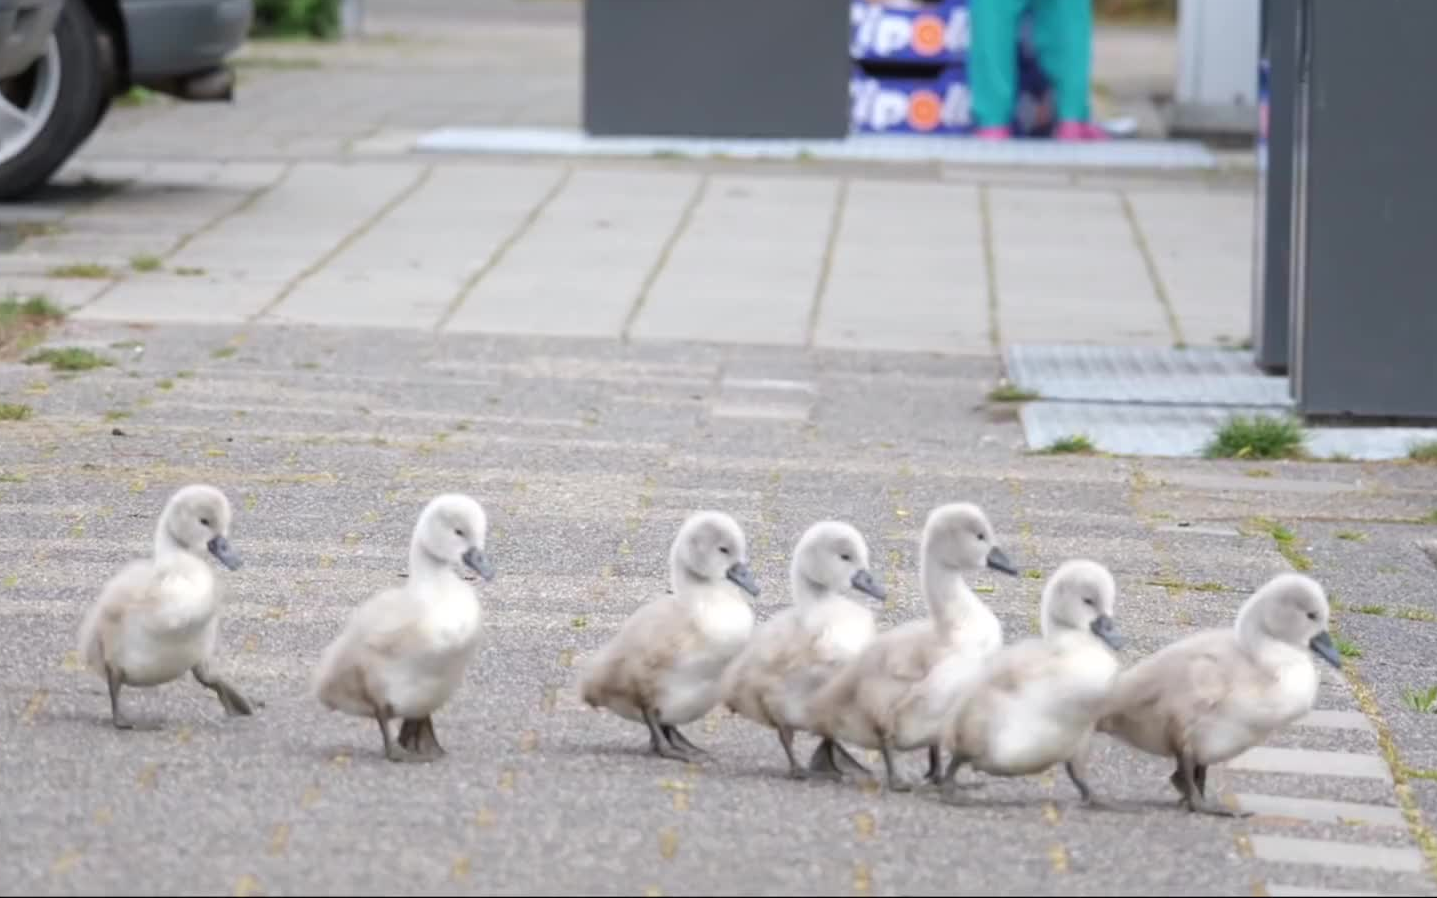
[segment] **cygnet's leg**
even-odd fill
[[[871,778],[872,772],[848,752],[841,743],[824,736],[810,758],[808,769],[812,774],[833,779],[841,779],[848,775],[853,775]]]
[[[1172,786],[1180,793],[1179,804],[1186,806],[1187,796],[1182,763],[1179,759],[1174,771],[1170,776],[1169,780]],[[1197,788],[1198,795],[1205,798],[1207,766],[1198,764],[1194,766],[1194,782]]]
[[[793,750],[793,743],[794,733],[792,729],[786,726],[780,725],[777,729],[778,735],[789,764],[789,776],[794,779],[802,780],[812,778],[815,774],[809,770],[799,765]]]
[[[708,756],[709,752],[697,746],[689,740],[673,725],[663,725],[661,728],[664,736],[675,748],[693,755]]]
[[[438,742],[431,716],[427,716],[417,722],[415,726],[415,734],[416,746],[419,753],[435,757],[441,757],[447,755],[447,751]]]
[[[1082,802],[1090,808],[1098,810],[1112,810],[1116,809],[1113,805],[1096,797],[1087,782],[1087,759],[1085,754],[1081,754],[1065,762],[1065,769],[1072,782],[1077,789]]]
[[[398,734],[397,741],[399,746],[412,752],[418,752],[418,720],[404,718],[401,723]]]
[[[387,760],[394,762],[416,762],[431,760],[404,747],[393,740],[389,731],[387,721],[392,714],[385,714],[383,710],[376,710],[375,717],[380,728],[383,740],[384,754]]]
[[[209,671],[207,662],[201,662],[192,668],[193,677],[203,686],[215,692],[225,710],[227,716],[248,716],[253,714],[253,709],[249,701],[221,677]]]
[[[828,739],[824,738],[816,748],[810,758],[808,766],[808,772],[810,776],[834,779],[842,779],[844,775],[835,754],[836,743]]]
[[[121,730],[135,729],[135,724],[121,711],[119,699],[120,691],[123,684],[123,676],[121,672],[112,666],[106,664],[106,671],[112,714],[112,721],[115,728]]]
[[[860,774],[866,776],[872,776],[871,771],[848,752],[840,742],[829,740],[836,765],[841,772],[851,774]]]
[[[1235,817],[1241,818],[1251,816],[1253,812],[1247,811],[1233,810],[1225,806],[1209,802],[1200,792],[1196,770],[1198,766],[1190,749],[1184,750],[1179,760],[1183,777],[1181,787],[1184,793],[1184,801],[1191,812],[1208,814],[1216,816]],[[1205,775],[1201,781],[1205,787]]]
[[[951,756],[948,765],[940,777],[938,783],[943,801],[950,803],[957,803],[957,789],[962,788],[956,781],[956,775],[968,759],[958,752],[954,752]]]
[[[889,791],[898,792],[909,792],[913,790],[913,785],[901,777],[897,772],[895,761],[893,755],[894,750],[891,737],[884,737],[881,742],[880,747],[886,771],[887,787]]]
[[[929,765],[927,770],[924,775],[924,780],[929,783],[934,785],[938,785],[942,782],[941,757],[941,753],[940,748],[936,745],[931,745],[928,749],[928,755]]]
[[[657,720],[657,715],[649,709],[642,709],[642,715],[645,723],[649,730],[651,743],[650,750],[655,754],[663,758],[688,762],[692,760],[691,756],[670,742]]]

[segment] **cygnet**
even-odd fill
[[[940,777],[939,741],[942,725],[956,700],[987,659],[1002,646],[1002,628],[996,617],[967,584],[963,575],[988,567],[1016,577],[1017,570],[997,544],[993,529],[983,509],[971,503],[950,503],[934,509],[927,518],[921,540],[921,579],[930,615],[912,620],[881,633],[819,691],[812,705],[811,726],[820,736],[882,751],[888,789],[907,792],[913,787],[896,773],[895,752],[929,748],[928,779],[936,783]]]
[[[611,640],[596,652],[580,677],[579,693],[589,706],[608,709],[648,728],[651,752],[663,758],[690,761],[706,753],[681,733],[677,727],[698,720],[719,703],[722,672],[748,643],[756,621],[749,599],[760,592],[750,568],[745,534],[733,517],[719,511],[702,511],[689,516],[680,528],[669,552],[671,593],[654,599],[634,611]]]
[[[739,715],[776,730],[793,778],[804,779],[814,774],[798,763],[793,750],[794,732],[808,727],[809,704],[815,692],[877,636],[873,611],[847,596],[854,591],[882,601],[887,593],[870,572],[869,546],[856,528],[842,521],[822,521],[811,526],[797,542],[789,569],[793,604],[759,626],[749,644],[724,673],[722,692],[726,705]],[[826,738],[818,749],[838,770],[836,756],[861,767],[842,747]]]
[[[1002,776],[1022,776],[1041,772],[1062,761],[1083,802],[1098,806],[1086,779],[1086,765],[1093,728],[1116,684],[1120,665],[1114,653],[1123,644],[1113,620],[1117,584],[1108,569],[1096,562],[1081,559],[1064,562],[1044,586],[1041,602],[1041,637],[1026,639],[1001,649],[985,667],[978,681],[957,703],[943,731],[943,747],[952,754],[942,784],[950,788],[956,773],[966,763],[978,772]]]
[[[153,558],[129,562],[107,582],[83,618],[78,633],[78,652],[86,667],[107,679],[113,725],[120,730],[136,726],[120,709],[121,687],[151,687],[170,682],[189,671],[200,684],[215,692],[228,716],[253,714],[252,705],[232,686],[209,668],[217,641],[221,596],[217,581],[205,558],[211,554],[230,570],[237,570],[242,562],[228,541],[232,518],[231,505],[222,491],[207,485],[188,485],[172,495],[163,509],[155,529]]]
[[[395,762],[432,761],[447,753],[436,738],[432,716],[454,695],[479,644],[483,612],[475,590],[455,571],[459,564],[492,581],[496,571],[486,554],[487,515],[479,502],[463,494],[443,494],[432,499],[423,509],[412,532],[406,584],[375,593],[352,613],[343,629],[321,654],[312,679],[313,694],[325,708],[375,720],[381,731],[385,758]],[[397,741],[390,736],[389,720],[402,719]]]
[[[1176,769],[1169,779],[1190,811],[1223,816],[1248,816],[1206,800],[1206,774],[1208,766],[1230,760],[1311,711],[1320,685],[1313,653],[1339,669],[1342,663],[1328,632],[1329,604],[1322,586],[1304,574],[1286,573],[1275,576],[1242,604],[1233,627],[1199,632],[1162,648],[1121,674],[1107,712],[1096,727],[1143,751],[1175,759]]]

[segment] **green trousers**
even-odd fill
[[[1092,0],[970,0],[971,39],[969,69],[975,119],[979,127],[1007,126],[1012,120],[1018,93],[1017,51],[1019,30],[1022,14],[1030,9],[1033,17],[1033,43],[1040,66],[1054,86],[1058,122],[1090,120],[1090,78],[1092,59]]]

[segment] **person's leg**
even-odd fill
[[[1018,86],[1016,49],[1019,17],[1029,0],[970,0],[970,32],[971,36],[968,71],[972,93],[974,118],[981,136],[1001,136],[1009,128],[1014,112]]]
[[[1091,0],[1034,0],[1033,12],[1034,42],[1041,67],[1053,83],[1058,124],[1057,136],[1067,139],[1102,136],[1090,125],[1091,113],[1090,105],[1093,17]]]

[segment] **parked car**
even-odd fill
[[[232,100],[235,75],[226,59],[243,44],[254,14],[253,0],[0,0],[0,200],[19,199],[39,188],[77,151],[106,115],[113,98],[139,86],[192,102]]]

